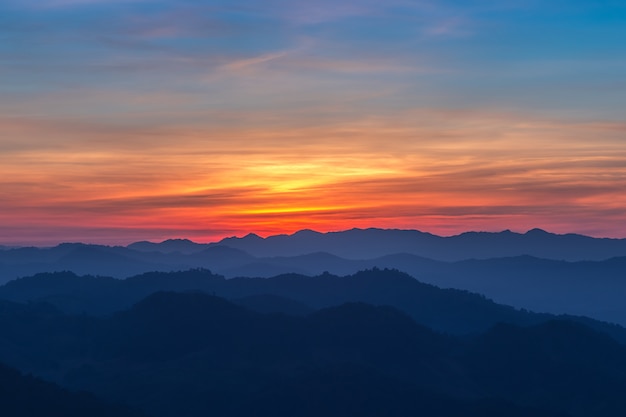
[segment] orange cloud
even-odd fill
[[[625,126],[614,123],[573,123],[545,120],[527,120],[519,116],[474,112],[440,112],[416,110],[407,113],[338,123],[309,124],[306,118],[285,123],[244,121],[239,125],[193,125],[185,127],[112,127],[92,129],[90,124],[3,119],[0,129],[14,141],[4,141],[0,164],[0,231],[6,243],[18,243],[14,235],[41,242],[66,240],[64,231],[73,230],[79,240],[127,243],[143,233],[145,238],[164,238],[185,235],[205,240],[251,232],[266,234],[291,232],[306,227],[324,231],[369,226],[415,228],[446,234],[472,229],[487,230],[543,228],[560,232],[575,231],[607,236],[626,235],[623,191],[626,187],[626,152],[620,140]]]

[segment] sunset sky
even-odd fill
[[[326,231],[371,227],[416,229],[446,236],[470,230],[523,232],[536,226],[557,233],[571,232],[610,237],[626,237],[626,1],[536,0],[491,1],[339,0],[1,0],[0,5],[0,245],[46,245],[69,241],[115,244],[183,237],[202,242],[233,235],[290,233],[303,228]]]

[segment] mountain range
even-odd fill
[[[64,313],[48,304],[0,302],[0,358],[9,365],[62,385],[64,389],[87,391],[109,402],[136,409],[154,417],[221,415],[227,417],[256,415],[289,416],[345,415],[388,416],[425,415],[436,417],[468,416],[583,417],[626,414],[626,404],[621,387],[626,384],[626,348],[605,332],[594,330],[582,323],[547,316],[530,324],[500,323],[468,336],[455,336],[434,331],[394,307],[356,302],[342,303],[303,314],[262,313],[205,292],[155,292],[117,313],[100,317]],[[368,292],[373,282],[391,282],[408,300],[420,292],[406,290],[415,281],[395,271],[373,270],[335,283],[333,289],[345,288],[342,294]],[[480,312],[478,295],[472,308],[461,309],[463,294],[426,287],[423,298],[413,298],[413,309],[433,295],[440,310],[429,314],[460,307],[455,319],[462,322],[473,308]],[[312,287],[305,276],[278,277],[272,286],[290,289],[302,285],[305,293]],[[312,298],[334,297],[323,284]],[[254,287],[268,281],[261,278],[238,285]],[[382,288],[374,286],[372,294]]]
[[[135,410],[100,400],[92,394],[84,392],[72,392],[57,385],[29,375],[24,375],[15,369],[0,363],[0,410],[5,417],[39,417],[43,416],[56,417],[145,417],[145,414]]]
[[[579,322],[611,335],[618,341],[626,343],[626,332],[621,326],[579,316],[540,314],[496,303],[478,294],[456,289],[443,289],[419,281],[401,271],[375,268],[347,276],[337,276],[326,273],[316,276],[285,274],[268,278],[226,278],[201,269],[177,272],[157,272],[147,273],[120,280],[108,277],[80,276],[70,272],[45,273],[12,281],[0,288],[0,300],[37,305],[43,303],[67,314],[106,316],[131,307],[145,297],[160,291],[198,291],[222,297],[253,310],[266,313],[285,313],[291,315],[305,315],[317,310],[352,302],[391,306],[402,311],[418,322],[441,332],[462,335],[485,331],[498,323],[509,323],[519,325],[531,325],[554,319],[567,319]]]
[[[469,233],[447,239],[413,231],[367,229],[325,234],[305,230],[290,236],[229,238],[212,244],[199,244],[183,239],[158,243],[140,242],[124,247],[69,243],[50,248],[5,248],[0,251],[0,384],[0,412],[10,417],[27,415],[102,415],[176,417],[272,415],[276,416],[430,416],[594,417],[626,414],[626,334],[623,302],[626,255],[621,251],[622,240],[551,234],[537,230],[526,233]],[[589,255],[566,249],[578,240],[589,249]],[[436,257],[437,250],[448,251],[448,258]]]
[[[321,233],[305,230],[294,234],[261,238],[253,234],[242,238],[228,238],[212,244],[198,244],[185,239],[169,240],[160,243],[138,242],[125,247],[79,244],[63,244],[50,248],[19,248],[0,251],[0,282],[44,272],[71,271],[81,275],[107,276],[121,278],[154,271],[168,272],[202,268],[227,277],[269,277],[287,273],[319,275],[325,272],[337,275],[347,275],[369,268],[394,268],[408,273],[421,281],[441,287],[461,289],[479,293],[497,302],[535,311],[562,314],[582,315],[626,325],[626,307],[620,295],[626,293],[626,280],[622,279],[626,266],[626,239],[600,239],[576,235],[556,235],[537,229],[521,234],[506,231],[498,233],[480,233],[472,232],[450,237],[442,237],[411,230],[354,229],[342,232]]]
[[[371,228],[322,233],[306,229],[290,235],[277,235],[264,238],[254,234],[249,234],[241,238],[236,237],[226,238],[218,242],[206,244],[197,244],[185,239],[168,240],[161,243],[139,242],[129,245],[128,248],[146,252],[155,251],[166,253],[177,252],[189,254],[198,252],[212,246],[226,246],[241,250],[256,257],[296,256],[319,252],[327,252],[343,258],[361,260],[401,253],[408,253],[431,259],[445,261],[456,261],[468,259],[483,259],[527,255],[540,258],[573,261],[582,260],[602,260],[619,256],[626,256],[626,239],[594,238],[577,234],[553,234],[540,229],[532,229],[525,233],[517,233],[507,230],[495,233],[489,232],[468,232],[448,237],[439,236],[415,230],[381,229]]]

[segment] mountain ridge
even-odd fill
[[[325,251],[349,259],[358,260],[378,257],[400,252],[406,252],[436,260],[451,261],[475,258],[481,259],[528,254],[543,258],[565,260],[601,260],[616,256],[626,256],[626,239],[606,238],[596,238],[573,233],[563,234],[555,234],[536,228],[523,233],[518,233],[507,230],[499,232],[478,232],[470,231],[446,237],[411,229],[384,229],[374,228],[362,229],[354,228],[343,231],[322,233],[305,229],[289,235],[275,235],[264,238],[247,236],[226,238],[208,245],[225,245],[240,249],[258,257],[285,256],[295,256],[313,252]],[[486,240],[490,247],[478,245],[485,245]]]
[[[540,229],[532,229],[522,234],[508,230],[500,232],[469,232],[449,237],[443,237],[415,230],[369,228],[325,233],[304,229],[290,235],[284,234],[263,238],[251,233],[239,239],[235,237],[208,244],[197,244],[188,239],[170,239],[160,243],[138,242],[127,247],[69,243],[50,248],[20,248],[0,251],[0,285],[12,279],[48,272],[72,271],[80,275],[99,275],[122,279],[151,271],[172,272],[199,268],[208,269],[226,277],[270,277],[286,273],[317,275],[327,272],[343,276],[374,267],[397,269],[408,273],[421,281],[445,288],[454,288],[479,293],[500,303],[531,310],[559,314],[583,315],[602,320],[626,324],[626,306],[618,295],[626,292],[626,280],[622,279],[626,261],[626,239],[595,238],[576,234],[557,235]]]
[[[523,326],[497,323],[480,333],[462,337],[436,332],[395,307],[350,301],[302,316],[257,313],[207,293],[162,291],[149,295],[125,310],[106,317],[87,317],[41,312],[29,304],[16,313],[32,317],[18,334],[8,332],[0,342],[0,347],[10,347],[23,356],[35,375],[52,371],[59,383],[70,389],[87,390],[106,400],[138,409],[157,417],[218,415],[236,417],[255,414],[260,404],[264,415],[287,416],[341,415],[388,416],[420,415],[439,416],[572,416],[623,415],[626,405],[621,388],[626,381],[626,347],[588,327],[568,321],[553,319]],[[9,310],[0,312],[0,327],[20,318]],[[413,285],[413,279],[387,270],[399,284]],[[307,279],[284,275],[280,280],[287,284]],[[371,271],[357,279],[366,281],[385,271]],[[349,285],[354,278],[345,280],[341,286]]]
[[[305,276],[297,274],[284,274],[269,278],[238,278],[228,279],[205,270],[193,270],[181,272],[157,272],[142,274],[123,280],[104,277],[78,276],[70,272],[41,274],[16,280],[0,287],[0,301],[23,303],[48,303],[68,314],[108,315],[127,308],[150,294],[160,291],[200,291],[210,294],[218,294],[239,304],[248,305],[254,310],[301,314],[347,302],[364,302],[376,305],[389,305],[403,311],[417,321],[443,332],[454,334],[465,334],[483,330],[498,322],[508,322],[516,324],[526,324],[544,321],[550,318],[566,317],[599,330],[626,344],[626,330],[618,325],[573,315],[555,315],[535,313],[496,303],[478,294],[460,290],[439,288],[430,284],[420,282],[407,274],[394,270],[372,269],[341,277],[326,273],[316,276]]]
[[[139,241],[123,246],[114,246],[80,243],[64,243],[51,247],[30,247],[0,246],[0,250],[5,251],[20,249],[26,250],[59,248],[63,246],[80,245],[131,249],[137,252],[151,252],[193,254],[214,246],[227,246],[244,251],[256,257],[294,256],[317,252],[327,252],[352,260],[359,260],[405,252],[436,260],[451,261],[470,259],[483,259],[527,254],[542,258],[562,260],[603,260],[617,256],[626,256],[626,238],[593,237],[576,233],[561,234],[549,232],[539,228],[534,228],[522,233],[507,229],[499,232],[477,231],[468,231],[449,236],[442,236],[414,229],[354,228],[340,231],[320,232],[309,229],[302,229],[290,234],[279,234],[262,237],[254,233],[249,233],[242,237],[232,236],[216,241],[204,243],[198,243],[186,238],[167,239],[160,242]],[[478,242],[496,244],[498,248],[470,248],[462,246],[469,242],[475,246]],[[354,243],[353,248],[338,248],[331,245],[337,243]],[[453,253],[461,249],[465,250],[461,253]],[[443,253],[441,249],[446,249],[448,253]]]

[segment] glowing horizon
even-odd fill
[[[51,0],[10,2],[0,7],[12,24],[0,29],[0,50],[6,58],[0,100],[0,245],[38,245],[74,241],[111,244],[177,238],[207,241],[254,232],[262,236],[312,229],[323,232],[369,227],[415,229],[445,236],[470,231],[525,231],[536,227],[556,233],[577,233],[598,237],[626,237],[626,89],[622,75],[626,67],[619,40],[626,37],[626,7],[611,4],[574,2],[567,9],[525,1],[510,7],[493,1],[479,5],[414,1],[321,3],[246,0],[234,2]]]

